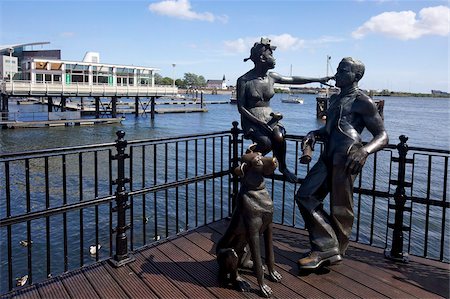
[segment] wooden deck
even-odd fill
[[[259,298],[257,291],[255,277],[249,271],[242,275],[251,283],[253,292],[240,293],[230,289],[220,287],[217,278],[218,266],[215,259],[215,245],[228,223],[226,219],[186,233],[164,242],[134,252],[136,261],[118,269],[111,267],[108,262],[101,262],[51,279],[39,284],[23,288],[12,293],[4,294],[1,298]],[[382,251],[368,246],[352,243],[342,264],[323,269],[320,273],[315,273],[299,276],[296,261],[308,248],[308,240],[304,231],[277,225],[274,236],[274,246],[277,269],[284,276],[281,283],[267,282],[274,292],[274,298],[449,298],[449,265],[422,259],[414,259],[408,264],[395,264],[384,259]]]

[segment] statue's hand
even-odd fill
[[[315,136],[313,131],[312,131],[308,133],[302,140],[301,146],[302,150],[305,149],[306,146],[309,145],[313,151],[316,141]]]
[[[363,147],[361,148],[360,148],[356,151],[350,154],[347,159],[345,167],[346,171],[347,171],[352,174],[356,174],[359,173],[364,165],[369,154]]]
[[[273,112],[269,115],[276,121],[277,121],[281,120],[283,117],[283,115],[279,112]]]
[[[335,79],[334,76],[328,76],[326,77],[320,78],[320,81],[319,82],[323,84],[328,84],[326,83],[330,80],[334,80]]]

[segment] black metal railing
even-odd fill
[[[0,272],[0,293],[13,289],[17,282],[33,283],[54,275],[101,260],[110,259],[117,267],[133,260],[132,251],[139,247],[159,241],[184,231],[230,216],[240,180],[231,173],[250,142],[244,139],[236,121],[229,131],[169,138],[127,141],[124,132],[117,132],[117,140],[111,143],[17,153],[0,154]],[[398,146],[390,145],[370,157],[355,184],[355,221],[352,240],[386,249],[387,255],[403,261],[408,254],[449,262],[448,213],[448,165],[449,151],[408,147],[403,136]],[[266,180],[273,197],[275,208],[274,223],[304,228],[303,221],[295,204],[294,195],[299,185],[286,183],[279,173]],[[295,165],[294,171],[300,179],[300,183],[318,157],[324,145],[318,144],[311,164],[298,164],[301,136],[288,135],[288,165]]]

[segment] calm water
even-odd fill
[[[0,152],[3,153],[109,142],[113,142],[116,138],[115,132],[120,129],[126,131],[126,139],[131,140],[192,134],[227,130],[231,128],[231,121],[240,120],[236,105],[223,104],[219,105],[208,105],[209,113],[157,114],[153,122],[149,116],[136,118],[129,114],[123,124],[88,126],[27,129],[0,130]],[[433,98],[380,98],[385,100],[385,125],[392,144],[397,144],[399,135],[403,134],[409,137],[408,145],[449,150],[450,100]],[[284,114],[283,123],[288,133],[302,135],[323,125],[323,121],[315,120],[315,95],[301,95],[306,100],[303,105],[281,103],[280,99],[283,95],[276,94],[272,100],[273,110]],[[26,249],[19,246],[18,242],[26,231],[26,224],[15,226],[13,236],[13,247],[14,277],[19,277],[26,273]],[[79,214],[74,212],[68,214],[69,232],[69,256],[79,256],[77,250],[79,235]],[[383,202],[375,210],[375,238],[380,242],[379,246],[384,242],[387,202]],[[423,248],[422,242],[425,211],[416,208],[417,212],[413,216],[415,223],[412,233],[412,247]],[[61,271],[62,251],[62,234],[56,230],[52,234],[52,271]],[[7,266],[5,245],[6,233],[3,229],[0,233],[0,248],[2,259],[0,263],[0,293],[5,291],[7,286],[6,280]],[[360,199],[362,236],[371,234],[363,227],[369,227],[372,204],[372,197],[366,196]],[[32,232],[34,243],[32,248],[45,248],[45,219],[33,221]],[[35,281],[45,278],[45,252],[33,252],[33,269]],[[381,165],[377,178],[377,186],[387,185],[389,170],[388,165]],[[46,196],[43,188],[31,193],[33,203],[37,203],[32,209],[43,209],[42,199]],[[20,106],[21,112],[46,112],[46,107],[38,105]],[[72,190],[71,178],[74,186],[77,186],[77,173],[69,173],[68,193],[77,196],[77,190]],[[92,244],[92,227],[85,227],[85,245]],[[86,223],[93,223],[93,209],[85,209],[84,214]],[[207,96],[205,100],[229,100],[229,95]],[[288,148],[288,163],[294,168],[293,150]],[[53,225],[60,226],[62,222],[60,215],[50,218]],[[302,221],[297,209],[290,203],[286,210],[295,209],[297,224]],[[31,179],[42,183],[42,173],[33,172]],[[371,188],[371,179],[366,179],[362,173],[363,188]],[[293,185],[287,184],[287,195],[290,199],[295,191]],[[100,226],[100,235],[107,236],[108,223]],[[431,252],[439,252],[439,239],[432,243]],[[72,257],[69,261],[69,268],[76,268],[78,260]],[[108,215],[108,206],[100,206],[100,215]],[[416,190],[414,196],[425,197],[426,190]],[[59,164],[51,169],[56,177],[61,170]],[[443,198],[438,195],[442,188],[432,191],[432,198]],[[0,202],[0,216],[4,217],[5,207],[4,202]],[[10,112],[18,111],[19,106],[10,103]],[[441,219],[441,210],[430,212],[436,215],[435,219]],[[94,262],[87,252],[84,262]],[[23,194],[23,184],[19,184],[16,191]],[[365,131],[363,140],[368,141],[371,135]],[[107,257],[107,249],[102,249],[101,258]],[[85,182],[86,193],[92,186],[89,182]],[[101,243],[107,248],[106,237],[102,237]],[[99,189],[108,190],[107,183]],[[450,223],[445,223],[446,231],[450,228]],[[3,198],[2,188],[0,184],[0,198]],[[280,217],[278,208],[274,218]],[[439,222],[430,224],[440,227]],[[368,163],[365,169],[373,167]],[[439,175],[438,182],[442,180],[442,175]],[[279,194],[277,186],[274,194]],[[100,179],[106,183],[108,178]],[[422,254],[418,248],[417,255]],[[446,248],[449,242],[447,237]]]
[[[126,131],[126,139],[130,140],[190,134],[226,130],[230,128],[233,120],[241,121],[235,105],[220,104],[222,105],[208,105],[209,113],[165,114],[157,114],[154,121],[151,121],[149,116],[136,118],[132,115],[126,115],[127,119],[122,124],[75,127],[44,128],[5,130],[0,130],[0,153],[38,149],[89,144],[115,141],[115,131],[120,129]],[[390,143],[397,144],[399,135],[403,134],[409,137],[408,145],[445,149],[449,149],[450,143],[450,135],[449,131],[450,123],[450,100],[436,98],[378,97],[385,100],[384,112],[386,129],[390,137]],[[281,103],[280,98],[284,95],[276,94],[271,103],[273,110],[281,112],[284,116],[283,123],[288,133],[302,135],[323,125],[323,123],[315,119],[315,95],[301,95],[305,100],[304,105]],[[31,111],[45,111],[46,107],[38,105],[20,106],[19,108]],[[206,100],[229,100],[229,95],[205,95]],[[10,112],[18,111],[19,106],[10,104]],[[366,134],[364,139],[368,140],[371,136]]]

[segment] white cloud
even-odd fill
[[[74,36],[76,34],[73,32],[63,32],[59,35],[64,38],[69,38]]]
[[[411,11],[391,12],[385,12],[373,17],[352,33],[352,36],[357,39],[360,39],[370,33],[377,33],[399,39],[403,40],[416,39],[426,35],[434,35],[447,36],[450,31],[450,9],[445,6],[437,6],[435,7],[422,8],[417,16],[415,12]]]
[[[212,22],[217,21],[224,23],[228,22],[228,16],[224,15],[220,16],[217,16],[209,12],[200,13],[193,11],[189,0],[167,0],[159,2],[150,4],[148,8],[151,12],[162,15],[181,19],[188,20],[196,20]]]
[[[271,45],[277,46],[277,49],[282,51],[287,50],[292,50],[302,48],[304,43],[304,40],[298,38],[286,33],[279,35],[271,35],[265,36],[271,40]],[[244,38],[239,38],[235,40],[228,41],[224,41],[225,49],[230,52],[238,52],[240,53],[249,51],[252,46],[253,46],[255,42],[259,42],[261,37],[246,37]]]
[[[270,35],[266,36],[271,40],[271,45],[277,46],[277,50],[284,51],[297,50],[307,48],[313,48],[322,45],[326,44],[340,42],[345,40],[337,37],[327,36],[321,37],[317,39],[313,40],[305,40],[298,37],[295,37],[287,33],[278,35]],[[241,53],[246,52],[250,50],[254,43],[259,41],[261,37],[247,37],[234,40],[224,41],[225,50],[229,52]]]

